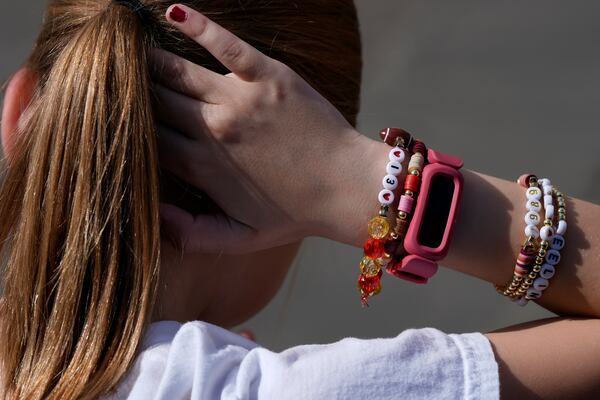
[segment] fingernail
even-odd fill
[[[187,18],[187,14],[185,10],[184,10],[178,6],[174,6],[169,13],[169,17],[176,22],[181,23],[185,22]]]

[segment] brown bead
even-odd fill
[[[401,147],[407,148],[410,143],[412,138],[411,134],[404,130],[400,128],[388,128],[381,130],[379,134],[381,139],[387,144],[391,146],[395,146],[396,142],[396,138],[401,138],[404,146],[403,147],[401,142]]]

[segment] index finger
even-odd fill
[[[173,26],[203,47],[228,69],[242,79],[248,81],[255,81],[267,75],[273,60],[206,17],[192,8],[179,4],[174,4],[168,8],[166,13],[167,19]]]

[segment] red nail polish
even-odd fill
[[[169,14],[170,18],[176,22],[181,23],[185,22],[187,18],[187,13],[181,8],[177,6],[174,6],[171,10]]]

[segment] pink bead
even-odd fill
[[[402,195],[398,206],[398,210],[406,213],[409,214],[412,212],[413,208],[414,200],[412,197],[408,196]]]

